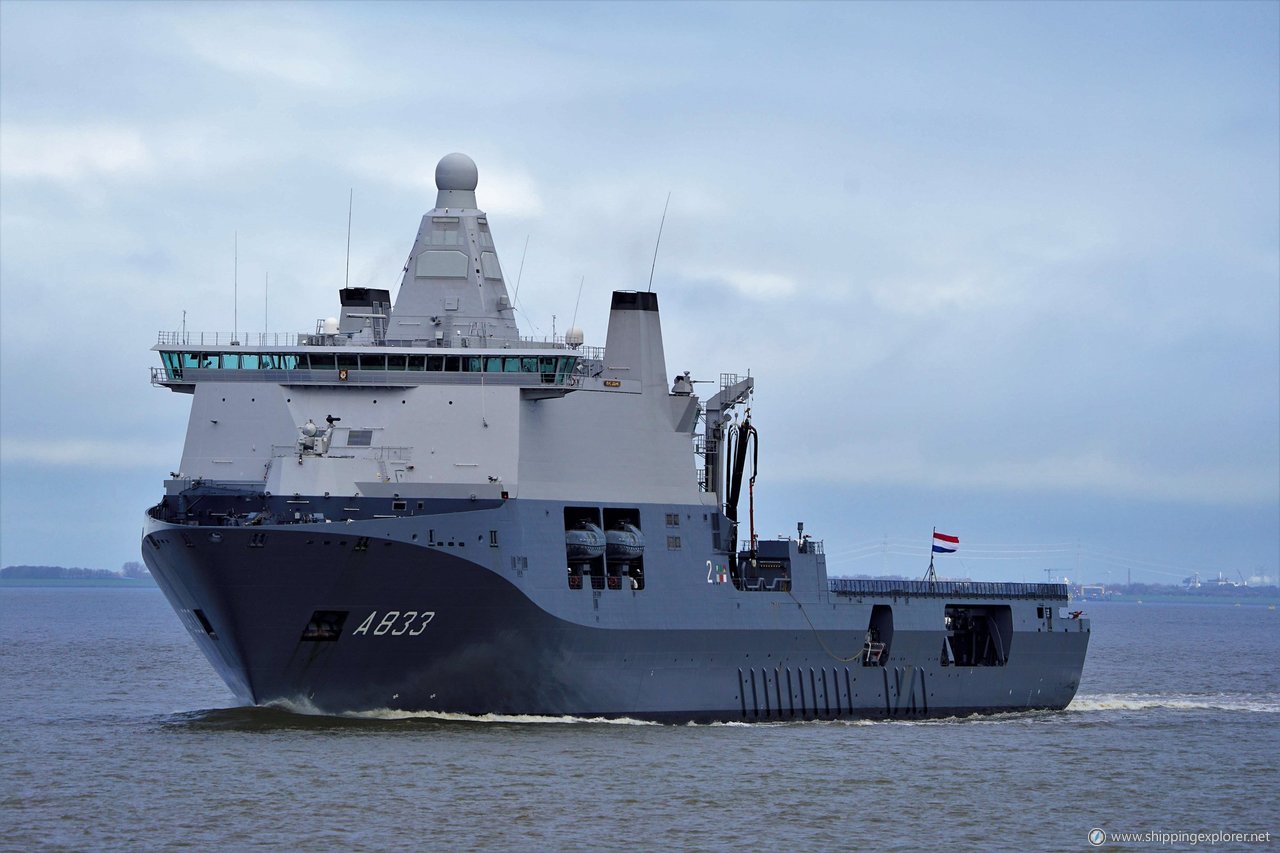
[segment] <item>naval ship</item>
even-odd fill
[[[151,383],[192,397],[182,461],[145,517],[142,548],[146,564],[195,642],[240,702],[301,707],[327,713],[394,711],[691,721],[780,721],[853,717],[902,718],[1065,708],[1078,688],[1090,632],[1090,620],[1065,611],[1069,592],[1063,584],[829,579],[822,541],[797,528],[794,538],[758,538],[752,513],[757,435],[749,419],[754,378],[721,372],[701,400],[689,372],[671,378],[665,359],[657,293],[614,291],[604,347],[587,346],[579,329],[543,341],[522,336],[485,213],[477,207],[477,165],[456,152],[438,161],[436,206],[422,217],[394,304],[387,289],[343,287],[339,316],[317,321],[314,331],[289,336],[160,333]]]

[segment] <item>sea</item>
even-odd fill
[[[1280,847],[1280,614],[1264,605],[1098,603],[1086,605],[1094,630],[1079,694],[1066,710],[924,721],[679,725],[560,718],[457,718],[399,713],[321,716],[275,707],[237,707],[157,589],[0,587],[0,849],[8,851],[292,850],[707,851],[1262,849]]]

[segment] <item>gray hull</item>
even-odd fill
[[[1040,593],[1042,585],[1002,585],[1027,591],[1018,597],[969,596],[941,584],[939,595],[838,594],[825,587],[825,572],[807,577],[802,553],[791,543],[796,563],[792,590],[739,590],[731,584],[708,583],[699,556],[650,561],[644,589],[568,588],[561,559],[525,560],[486,545],[485,531],[500,524],[509,529],[548,514],[535,504],[521,511],[514,502],[500,509],[450,515],[452,536],[431,547],[412,541],[443,526],[442,516],[263,528],[175,526],[148,515],[143,551],[147,564],[203,652],[241,702],[293,701],[328,713],[383,709],[481,714],[601,716],[683,721],[937,716],[1065,707],[1076,692],[1089,636],[1088,620],[1055,618],[1059,601]],[[994,606],[1008,607],[1013,628],[1005,658],[996,665],[946,665],[944,611],[948,605]],[[863,646],[877,604],[891,613],[892,637],[883,659],[869,666]]]

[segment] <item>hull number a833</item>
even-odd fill
[[[381,619],[378,611],[372,611],[364,621],[352,632],[352,636],[362,635],[383,636],[420,636],[435,616],[435,611],[402,611],[390,610],[382,613]]]

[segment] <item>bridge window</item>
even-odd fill
[[[171,378],[181,378],[181,366],[179,354],[171,352],[162,352],[161,357],[167,376]]]
[[[282,369],[291,370],[296,368],[298,363],[298,356],[289,354],[261,354],[259,357],[259,363],[262,369]]]
[[[374,370],[452,372],[473,372],[538,374],[542,384],[565,384],[578,361],[575,356],[445,356],[347,352],[266,353],[163,351],[159,354],[167,376],[172,379],[181,378],[185,369],[224,370]]]

